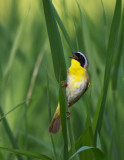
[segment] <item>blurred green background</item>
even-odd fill
[[[37,0],[26,1],[24,0],[13,0],[9,1],[5,0],[0,0],[0,104],[5,114],[14,107],[22,103],[20,106],[6,116],[8,122],[13,134],[17,140],[19,148],[35,152],[42,153],[51,157],[53,156],[52,151],[51,137],[48,131],[49,123],[49,118],[48,105],[51,106],[52,115],[54,114],[58,101],[58,86],[55,78],[46,25],[42,3]],[[86,54],[89,62],[90,87],[84,97],[81,98],[71,109],[71,122],[75,140],[77,140],[82,133],[86,132],[87,106],[88,106],[91,121],[92,122],[97,108],[97,104],[102,88],[105,69],[106,57],[106,53],[110,30],[116,0],[103,0],[103,4],[100,0],[91,1],[93,0],[79,0],[78,2],[84,16],[81,17],[79,9],[76,0],[52,0],[53,3],[59,15],[76,50],[72,52],[80,51]],[[114,56],[112,66],[111,76],[105,109],[99,145],[100,148],[114,160],[118,159],[122,160],[124,157],[123,149],[124,145],[124,68],[124,44],[123,38],[121,38],[122,32],[119,34],[115,48],[115,52],[121,52],[120,56]],[[11,148],[11,142],[8,137],[8,134],[1,119],[0,124],[0,146],[3,147]],[[67,68],[70,66],[70,59],[68,58],[71,54],[72,48],[70,48],[60,28],[59,29],[63,46],[65,59]],[[62,145],[62,132],[53,137],[55,144],[57,155],[61,157]],[[17,159],[14,155],[1,151],[0,152],[1,157],[6,160]],[[118,61],[119,61],[119,65],[117,69],[117,74],[113,74]],[[83,145],[89,145],[85,138]],[[117,78],[117,83],[112,82]],[[30,99],[25,103],[23,103],[26,99]]]

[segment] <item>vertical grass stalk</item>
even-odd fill
[[[59,92],[59,96],[60,108],[61,120],[62,130],[64,142],[64,160],[68,160],[68,156],[69,158],[68,153],[68,146],[67,131],[67,127],[66,112],[66,104],[65,100],[66,98],[65,97],[64,90],[61,85],[60,83]]]
[[[54,69],[55,75],[58,82],[59,83],[64,80],[66,79],[66,67],[65,62],[63,49],[61,39],[57,25],[54,15],[54,13],[51,0],[43,0],[43,5],[45,17],[47,28],[48,34],[50,45],[52,57]]]
[[[27,20],[29,11],[30,8],[29,7],[26,15],[24,18],[24,19],[20,25],[17,32],[14,43],[13,44],[10,54],[10,55],[7,67],[6,68],[4,77],[5,79],[6,80],[9,74],[9,72],[12,66],[16,53],[17,50],[20,44],[24,30]]]
[[[97,134],[100,133],[103,119],[103,116],[105,108],[105,104],[107,96],[107,94],[109,83],[111,72],[111,67],[114,55],[115,45],[118,37],[118,33],[120,28],[119,29],[120,25],[121,15],[122,1],[120,0],[116,0],[116,4],[113,18],[111,27],[109,39],[107,51],[106,65],[105,67],[104,82],[103,87],[99,101],[98,106],[99,112],[98,110],[98,115],[95,115],[95,117],[98,117],[96,123],[94,139],[94,146],[96,146],[97,142]]]
[[[47,28],[50,45],[52,57],[54,69],[55,74],[56,78],[56,79],[60,85],[59,90],[59,94],[60,110],[61,118],[62,130],[64,142],[64,159],[67,160],[68,158],[68,144],[67,133],[66,118],[66,114],[65,99],[64,92],[61,86],[61,82],[66,80],[66,68],[64,56],[62,44],[61,39],[57,25],[54,15],[54,12],[51,0],[43,0],[43,5],[45,17]]]
[[[76,49],[74,46],[74,45],[71,40],[69,36],[63,23],[55,8],[52,4],[53,8],[54,14],[58,24],[59,24],[59,26],[67,42],[71,49],[71,50],[75,51]]]
[[[47,89],[48,103],[48,108],[49,120],[49,124],[51,121],[51,103],[50,94],[49,87],[49,83],[48,70],[47,72]],[[54,159],[57,160],[57,158],[55,146],[52,134],[51,136],[50,136],[53,150],[54,155]]]
[[[7,133],[13,147],[17,149],[19,148],[17,143],[12,132],[6,119],[5,117],[3,120],[3,122],[6,132]],[[5,116],[4,115],[1,105],[0,107],[0,112],[1,116]],[[20,155],[16,155],[18,160],[23,160],[22,156]]]
[[[71,148],[71,152],[72,150],[71,155],[75,153],[76,152],[75,145],[74,137],[72,128],[70,118],[68,121],[68,128],[70,140]],[[75,160],[79,160],[78,153],[75,158]]]

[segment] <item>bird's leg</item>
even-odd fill
[[[71,114],[70,111],[70,107],[69,109],[70,105],[68,103],[68,111],[66,113],[68,114],[66,118],[69,119],[70,119]]]
[[[62,85],[62,87],[67,87],[67,82],[64,82]]]

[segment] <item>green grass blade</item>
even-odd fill
[[[77,28],[76,24],[75,19],[73,19],[74,27],[75,37],[76,49],[78,51],[80,51],[79,48],[78,36],[77,32]]]
[[[78,153],[86,151],[86,150],[90,150],[95,153],[96,157],[99,157],[101,160],[106,158],[105,157],[105,156],[103,152],[99,149],[94,147],[84,146],[80,148],[80,150],[79,148],[77,152],[72,155],[69,159],[70,160],[74,158]]]
[[[81,136],[77,139],[75,143],[76,149],[76,150],[80,148],[81,145],[90,146],[92,146],[92,140],[93,142],[92,138],[93,140],[93,135],[91,126],[90,126],[86,128],[85,129]]]
[[[6,119],[5,117],[3,120],[3,124],[5,128],[6,132],[7,133],[13,147],[18,149],[19,148],[15,138],[12,132]],[[17,155],[17,159],[19,160],[23,160],[22,156]],[[0,105],[0,113],[3,117],[4,114]]]
[[[71,50],[75,51],[76,49],[74,46],[74,45],[71,40],[69,36],[63,23],[55,8],[53,4],[53,8],[54,14],[58,23],[61,30],[67,42],[71,49]]]
[[[48,34],[50,43],[51,50],[53,61],[55,75],[58,82],[64,81],[66,78],[66,68],[64,56],[61,40],[59,32],[56,21],[54,15],[53,7],[52,6],[52,2],[49,0],[43,0],[43,5],[45,16],[47,27]],[[62,130],[64,141],[64,159],[67,160],[68,158],[68,144],[67,133],[66,118],[65,118],[66,116],[65,97],[62,89],[60,85],[59,96],[60,108],[61,120],[62,126]],[[61,86],[61,83],[60,84]]]
[[[100,98],[98,104],[97,112],[95,116],[94,117],[95,121],[97,119],[95,126],[94,124],[95,128],[94,144],[96,147],[97,133],[100,133],[102,124],[104,111],[108,88],[110,77],[111,71],[111,67],[114,53],[115,47],[116,42],[119,30],[121,16],[121,12],[122,4],[121,6],[122,1],[121,0],[117,0],[116,3],[114,14],[111,27],[109,39],[107,51],[107,55],[106,62],[104,78],[103,90],[102,90]]]
[[[17,50],[20,44],[22,38],[23,32],[24,31],[28,16],[29,10],[29,8],[27,14],[24,18],[24,19],[20,25],[18,31],[17,30],[17,35],[16,36],[11,50],[8,64],[6,68],[5,75],[4,74],[5,79],[5,81],[8,76],[10,70],[12,66],[16,53]]]
[[[3,77],[3,74],[1,64],[0,66],[0,86],[1,86]],[[0,88],[1,88],[1,87],[0,87]]]
[[[89,115],[87,115],[86,123],[85,124],[85,128],[83,132],[80,137],[76,140],[75,145],[77,151],[80,147],[81,146],[93,146],[93,133],[92,129],[91,122]],[[83,158],[81,159],[90,159],[91,158],[91,154],[90,156],[89,152],[83,152],[79,155]]]
[[[68,121],[68,128],[70,140],[71,150],[71,154],[70,155],[74,154],[76,151],[75,146],[75,142],[72,128],[70,118]],[[78,154],[77,154],[75,158],[75,160],[78,160],[79,159]]]
[[[48,70],[47,72],[47,89],[48,103],[48,108],[49,120],[49,124],[51,120],[51,101],[49,87],[49,83]],[[54,159],[57,160],[57,158],[55,146],[54,142],[53,137],[54,136],[50,135],[52,146],[54,155]]]
[[[105,27],[107,23],[106,20],[107,22],[106,17],[105,10],[103,2],[103,0],[101,0],[102,8],[103,8],[103,12],[104,22]]]
[[[53,62],[54,70],[57,81],[59,82],[66,79],[66,68],[64,56],[63,49],[61,41],[61,39],[57,25],[54,15],[53,7],[52,6],[52,2],[49,0],[43,0],[43,5],[45,16],[46,23],[47,27],[48,34],[51,50]]]
[[[25,137],[26,133],[27,135],[28,141],[30,141],[40,146],[40,148],[45,148],[43,149],[50,151],[48,152],[52,152],[52,147],[49,145],[48,145],[44,142],[40,140],[40,139],[33,136],[24,132],[19,131],[18,134],[24,137]]]
[[[42,62],[43,57],[44,55],[44,51],[43,53],[41,52],[40,52],[37,58],[33,71],[30,82],[29,88],[27,94],[27,98],[28,100],[26,104],[29,105],[32,95],[33,90],[36,82],[36,80],[40,66]]]
[[[60,83],[59,93],[59,97],[60,107],[61,120],[62,130],[64,142],[64,160],[68,160],[68,144],[67,133],[67,129],[66,114],[66,106],[65,99],[66,99],[64,94],[64,90],[61,85]]]
[[[118,48],[117,52],[118,52],[116,56],[115,60],[113,64],[114,70],[113,69],[112,80],[112,87],[114,91],[117,89],[118,74],[119,66],[120,66],[120,62],[123,51],[124,44],[123,46],[124,42],[124,30],[123,32],[124,26],[124,8],[123,6],[122,20],[121,24],[120,39]]]
[[[50,99],[50,95],[49,91],[50,93],[49,88],[49,83],[48,70],[47,73],[47,90],[48,102],[48,108],[49,118],[49,122],[51,122],[51,105]]]
[[[7,115],[19,107],[20,107],[25,104],[26,104],[26,101],[23,102],[15,106],[9,111],[1,117],[0,116],[0,121],[4,119]]]
[[[105,46],[107,46],[107,21],[106,16],[105,9],[104,5],[103,0],[101,0],[102,10],[103,8],[103,12],[104,26],[104,35],[105,33],[104,38],[105,42]]]
[[[50,160],[52,159],[48,157],[39,153],[36,153],[22,150],[16,149],[12,149],[8,148],[0,147],[0,150],[6,151],[12,153],[19,155],[28,157],[35,158],[43,160]]]
[[[5,158],[3,156],[2,152],[0,152],[0,158],[1,160],[5,160]]]

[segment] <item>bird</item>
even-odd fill
[[[69,119],[70,117],[70,106],[71,106],[79,100],[81,96],[85,93],[88,88],[89,88],[90,84],[88,70],[88,61],[85,55],[81,52],[72,52],[71,61],[71,65],[67,71],[67,78],[66,82],[63,83],[62,86],[65,87],[66,93],[67,102],[68,106],[68,113],[67,111],[68,116],[65,118]],[[49,132],[55,134],[61,129],[61,125],[60,110],[60,105],[58,102],[58,105],[54,115],[49,126]]]

